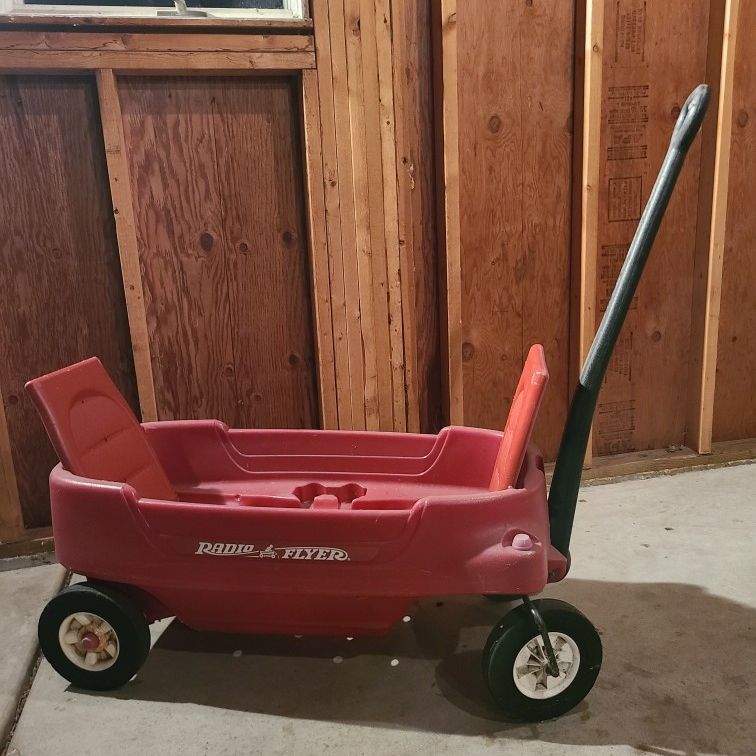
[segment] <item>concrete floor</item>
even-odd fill
[[[141,673],[126,687],[115,694],[95,695],[72,689],[42,661],[8,749],[13,756],[85,754],[371,754],[631,754],[756,754],[756,550],[756,464],[583,488],[573,544],[574,565],[569,578],[547,592],[577,605],[602,631],[605,664],[594,690],[576,710],[559,720],[530,726],[503,723],[488,700],[480,675],[480,650],[492,625],[507,607],[476,598],[420,602],[410,620],[382,640],[266,638],[199,634],[168,622],[154,629],[155,646]],[[3,603],[34,599],[40,608],[52,585],[40,568],[31,568],[26,581],[40,584],[18,595],[3,588],[9,573],[0,574]],[[0,637],[9,638],[7,609],[0,617]],[[2,655],[15,654],[14,645],[4,642]],[[21,629],[33,639],[33,627],[23,621]]]

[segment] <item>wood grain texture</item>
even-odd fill
[[[394,62],[394,82],[397,186],[399,209],[399,250],[401,258],[402,304],[407,391],[407,427],[409,431],[436,432],[442,425],[438,266],[440,258],[437,251],[433,114],[432,25],[430,0],[392,0],[391,9]]]
[[[348,322],[348,305],[345,292],[345,276],[342,246],[342,214],[346,209],[341,207],[341,187],[338,154],[334,94],[335,84],[333,66],[336,57],[332,52],[330,38],[331,34],[328,7],[325,2],[315,2],[313,6],[318,72],[318,104],[322,142],[323,172],[325,203],[325,226],[327,235],[331,312],[333,330],[336,395],[338,410],[338,427],[346,429],[354,427],[352,417],[352,402],[360,396],[354,395],[351,389],[350,362],[350,328]],[[364,406],[360,413],[364,423]],[[345,187],[345,195],[349,190]]]
[[[595,308],[598,247],[600,148],[603,62],[604,50],[604,0],[587,0],[576,5],[575,26],[575,42],[576,50],[574,83],[573,160],[574,167],[572,217],[573,228],[571,264],[570,319],[570,334],[568,384],[570,392],[577,385],[581,369],[595,334],[596,324]],[[590,467],[592,460],[592,443],[590,435],[584,458],[584,467]]]
[[[606,5],[604,24],[604,51],[602,119],[596,308],[597,320],[602,313],[667,147],[679,109],[694,86],[705,79],[709,1],[687,0],[667,4],[622,0]],[[602,455],[681,445],[684,440],[687,413],[692,290],[696,237],[697,194],[701,143],[698,139],[691,148],[615,351],[598,403],[594,432],[594,453]]]
[[[96,73],[101,123],[107,164],[111,198],[116,229],[134,365],[142,420],[148,422],[158,420],[146,317],[132,194],[117,83],[112,70],[102,69]]]
[[[24,526],[15,471],[13,464],[13,454],[2,394],[0,394],[0,543],[16,542],[21,536],[24,530]]]
[[[716,442],[756,437],[756,267],[756,216],[753,211],[754,189],[756,185],[756,61],[753,54],[756,41],[756,4],[741,0],[737,26],[737,39],[734,51],[734,70],[731,114],[731,145],[729,159],[729,189],[727,194],[726,227],[724,242],[718,341],[713,411],[713,437]]]
[[[307,33],[312,27],[312,22],[309,18],[301,19],[241,19],[210,17],[184,17],[186,18],[149,16],[139,17],[120,17],[103,15],[71,14],[61,15],[27,14],[0,15],[0,28],[31,30],[41,26],[60,27],[76,30],[91,28],[113,27],[133,30],[158,28],[184,31],[188,29],[200,31],[231,30],[235,31],[256,30],[263,30],[267,33]]]
[[[377,430],[381,429],[380,392],[385,389],[385,383],[379,386],[379,373],[383,377],[383,370],[378,367],[377,351],[387,351],[388,339],[383,339],[382,324],[375,324],[373,306],[373,283],[374,269],[372,257],[372,245],[379,242],[371,236],[371,212],[368,183],[368,142],[366,128],[366,99],[364,95],[363,49],[359,0],[336,0],[331,7],[332,12],[343,1],[343,34],[345,39],[347,92],[350,124],[351,157],[354,186],[354,197],[356,244],[356,280],[352,279],[351,286],[352,296],[358,296],[362,342],[365,418],[366,430]],[[375,249],[378,256],[385,254],[385,250]]]
[[[27,380],[93,355],[99,356],[130,403],[138,412],[126,315],[99,120],[95,80],[90,77],[5,77],[0,80],[0,125],[4,133],[0,145],[0,172],[13,190],[0,192],[0,216],[5,219],[0,232],[0,276],[4,293],[0,303],[0,353],[0,381],[25,527],[49,525],[47,475],[57,460],[23,386]]]
[[[733,74],[738,0],[714,0],[710,3],[706,81],[710,85],[709,115],[704,121],[701,131],[701,161],[699,177],[697,225],[693,280],[690,347],[690,373],[685,444],[700,453],[709,454],[712,448],[712,429],[717,342],[718,333],[729,170]]]
[[[407,431],[407,386],[409,382],[406,373],[405,344],[405,326],[411,325],[403,322],[403,302],[401,252],[399,242],[399,217],[397,175],[397,128],[394,95],[393,69],[395,64],[392,31],[392,16],[390,0],[374,0],[377,76],[378,80],[377,117],[380,137],[381,159],[381,180],[384,228],[388,321],[390,351],[393,430]],[[408,340],[415,340],[414,329],[409,329]]]
[[[120,81],[123,119],[138,221],[137,226],[158,408],[161,419],[216,417],[235,427],[314,427],[317,423],[311,312],[298,128],[299,115],[292,82],[286,79],[127,78]]]
[[[316,358],[318,378],[318,388],[322,428],[335,429],[339,428],[334,351],[333,309],[330,287],[330,269],[328,251],[327,223],[324,190],[324,173],[321,125],[318,103],[318,71],[305,71],[302,75],[302,102],[303,150],[305,163],[307,198],[307,228],[309,240],[313,306],[317,336],[316,345]]]
[[[22,50],[0,50],[0,72],[49,70],[53,71],[107,68],[119,71],[163,72],[206,71],[227,72],[241,70],[282,71],[315,68],[315,57],[312,51],[279,52],[275,51],[230,52],[220,51],[135,51],[114,49],[96,50]]]
[[[572,165],[573,4],[569,3],[480,2],[458,6],[459,50],[459,110],[460,226],[462,279],[462,353],[465,424],[498,428],[503,426],[528,347],[536,341],[544,344],[552,377],[535,438],[548,458],[556,453],[568,399],[570,249],[570,212]]]
[[[105,50],[153,52],[198,51],[248,52],[259,51],[310,51],[314,49],[312,36],[306,35],[248,34],[244,35],[147,33],[138,34],[113,32],[109,33],[36,31],[32,32],[0,31],[0,50]]]
[[[460,153],[459,52],[457,0],[441,0],[440,5],[434,5],[436,43],[440,59],[434,90],[437,96],[439,123],[437,155],[440,165],[440,174],[437,186],[439,201],[437,216],[442,240],[443,297],[445,317],[441,328],[443,349],[442,353],[445,366],[442,382],[445,422],[460,425],[465,422],[462,329],[463,310],[460,201],[461,182],[460,175]]]
[[[367,377],[364,352],[364,332],[367,326],[362,317],[362,301],[360,295],[359,257],[365,255],[359,250],[364,250],[364,220],[360,221],[362,229],[358,238],[356,182],[353,152],[353,133],[360,133],[353,119],[349,92],[346,30],[343,0],[336,0],[327,3],[320,0],[313,8],[315,15],[322,14],[327,4],[329,26],[328,33],[331,55],[331,71],[334,107],[334,127],[337,149],[342,266],[346,309],[346,328],[348,343],[349,377],[349,391],[352,407],[351,427],[357,430],[366,429],[368,397],[372,397],[371,418],[375,418],[375,376]],[[316,36],[316,47],[320,46],[320,37]],[[358,185],[364,191],[364,181]]]

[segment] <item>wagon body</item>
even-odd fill
[[[127,586],[151,619],[174,615],[195,629],[269,633],[365,634],[385,631],[405,613],[412,598],[429,595],[494,593],[527,594],[541,591],[548,579],[559,579],[566,571],[566,560],[550,546],[543,459],[534,447],[529,448],[515,488],[488,491],[502,433],[450,426],[436,435],[318,431],[235,431],[216,421],[176,421],[143,425],[147,437],[178,496],[177,501],[139,497],[134,486],[73,476],[59,464],[50,475],[52,512],[58,558],[66,567],[91,579]],[[531,548],[516,548],[511,541],[517,533],[530,536]]]

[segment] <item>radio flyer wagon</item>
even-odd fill
[[[689,146],[701,125],[709,93],[703,84],[690,95],[679,116],[668,151],[583,369],[567,420],[548,498],[542,457],[529,441],[548,376],[542,346],[530,349],[503,432],[450,426],[436,435],[310,430],[232,430],[216,420],[139,423],[96,357],[28,382],[27,386],[61,461],[49,475],[56,554],[63,565],[88,579],[63,590],[47,604],[39,620],[39,644],[52,666],[74,685],[95,691],[123,686],[141,667],[150,649],[149,622],[172,615],[196,630],[289,634],[361,635],[386,632],[418,597],[454,594],[508,595],[523,600],[493,628],[483,653],[483,672],[494,700],[512,719],[539,720],[560,715],[580,702],[594,685],[602,660],[602,644],[592,623],[576,609],[560,600],[528,598],[566,576],[570,563],[569,544],[583,461],[598,392],[614,345]]]

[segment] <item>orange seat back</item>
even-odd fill
[[[82,477],[127,483],[135,488],[140,497],[175,500],[177,496],[133,412],[97,358],[91,358],[73,365],[29,381],[26,386],[40,415],[50,440],[63,465],[69,472]]]
[[[530,349],[514,395],[500,444],[489,487],[491,491],[502,490],[515,486],[525,457],[549,375],[542,346],[536,343]]]

